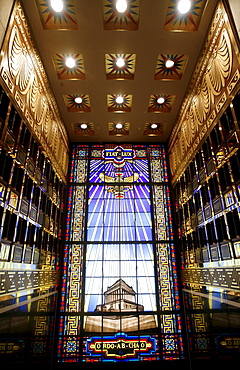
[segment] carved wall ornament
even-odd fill
[[[1,53],[3,55],[0,67],[0,77],[3,83],[30,130],[41,144],[46,155],[52,162],[53,167],[63,181],[66,182],[66,178],[68,166],[69,148],[69,142],[66,129],[62,121],[43,66],[37,51],[34,45],[26,19],[22,8],[18,0],[15,5],[2,48]]]
[[[240,63],[239,52],[235,38],[229,22],[227,14],[222,2],[220,2],[214,15],[204,47],[194,72],[187,95],[183,102],[177,122],[172,131],[169,142],[169,157],[173,184],[178,180],[207,135],[215,125],[226,104],[232,97],[233,91],[236,90],[239,81]]]

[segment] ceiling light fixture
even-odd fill
[[[117,123],[119,124],[116,124],[116,129],[122,129],[123,125],[121,123]]]
[[[56,12],[61,12],[63,9],[64,5],[62,0],[51,0],[51,5],[52,9]]]
[[[181,14],[185,14],[188,13],[191,7],[191,1],[189,0],[180,0],[178,3],[178,10]]]
[[[82,128],[80,129],[86,130],[88,126],[87,125],[86,123],[82,123],[80,127]]]
[[[166,68],[172,68],[174,65],[174,61],[172,60],[167,60],[165,63]]]
[[[116,99],[116,103],[118,104],[122,104],[124,102],[124,98],[121,96],[117,96]]]
[[[71,57],[68,57],[65,62],[66,66],[69,68],[74,68],[76,63],[75,64],[75,60]]]
[[[151,125],[151,129],[155,129],[159,126],[155,123],[152,123]]]
[[[122,67],[125,65],[125,60],[121,57],[119,57],[116,61],[116,63],[117,67],[121,68]]]
[[[80,97],[76,97],[75,99],[75,103],[80,104],[82,103],[82,98]]]
[[[116,10],[120,13],[124,13],[127,9],[127,1],[125,0],[117,0],[116,5]]]
[[[163,104],[165,100],[163,97],[159,97],[157,100],[158,105],[159,104]]]

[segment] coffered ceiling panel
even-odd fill
[[[132,0],[128,1],[128,5],[126,10],[124,13],[120,13],[117,9],[116,4],[116,0],[104,0],[103,3],[104,30],[125,30],[129,31],[138,29],[139,19],[140,4],[140,0]]]
[[[136,62],[136,54],[106,54],[105,57],[106,73],[106,77],[107,79],[120,80],[130,80],[134,79],[135,68]]]
[[[125,136],[129,135],[130,123],[126,122],[122,123],[110,122],[109,124],[108,122],[109,135],[112,136]]]
[[[144,135],[149,136],[162,136],[164,132],[166,125],[165,123],[146,123],[144,129]]]
[[[192,0],[189,10],[186,14],[182,14],[178,7],[179,0],[169,0],[168,5],[164,26],[164,30],[173,31],[196,31],[200,23],[203,11],[207,0]],[[182,9],[187,1],[182,1]]]
[[[151,95],[150,97],[148,109],[148,112],[161,113],[169,113],[171,110],[175,99],[175,95]]]
[[[89,122],[87,123],[83,122],[81,123],[73,123],[73,127],[74,133],[77,137],[88,136],[94,136],[94,127],[93,123]],[[81,140],[80,137],[79,140]]]
[[[73,112],[77,113],[77,112],[81,113],[86,112],[91,112],[90,101],[89,95],[73,95],[69,94],[63,96],[68,112]]]
[[[62,12],[58,12],[54,11],[51,5],[49,0],[35,0],[38,7],[39,13],[43,28],[47,30],[57,29],[58,30],[77,30],[78,28],[74,0],[65,0],[64,7]]]
[[[156,69],[154,77],[157,80],[179,80],[181,79],[186,66],[188,60],[188,56],[186,55],[160,54],[158,57]]]
[[[125,94],[123,95],[118,95],[110,94],[112,95],[107,95],[107,98],[108,112],[114,112],[118,113],[123,112],[131,112],[132,102],[132,95]]]
[[[122,0],[123,11],[119,7],[118,0],[20,0],[22,4],[47,75],[61,115],[67,129],[70,141],[79,142],[152,142],[167,141],[178,115],[199,55],[218,1],[214,0],[190,0],[190,7],[184,15],[178,8],[180,1],[185,3],[189,0]]]

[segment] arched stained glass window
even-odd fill
[[[177,275],[167,168],[165,150],[163,145],[104,144],[106,145],[75,145],[72,154],[66,230],[66,243],[64,252],[63,275],[59,329],[58,356],[60,362],[91,362],[152,361],[184,358],[181,315]]]

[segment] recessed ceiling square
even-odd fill
[[[56,72],[59,79],[64,80],[82,80],[86,79],[84,64],[83,58],[82,54],[53,54],[52,57]],[[75,65],[71,68],[66,65],[66,59],[71,58],[75,61]]]
[[[89,95],[79,95],[69,94],[63,96],[68,112],[76,112],[74,113],[83,112],[91,112],[90,101]]]
[[[169,0],[168,5],[166,17],[165,19],[164,30],[169,31],[197,31],[198,27],[200,23],[203,11],[207,0],[193,0],[189,11],[185,14],[181,14],[178,9],[178,1],[174,0]]]
[[[132,95],[128,95],[126,94],[122,95],[111,94],[107,95],[107,100],[108,112],[131,112],[132,102]],[[121,102],[118,102],[118,98],[119,100]]]
[[[130,123],[126,122],[121,124],[122,126],[121,128],[117,128],[117,123],[111,122],[109,123],[108,124],[108,128],[110,137],[111,136],[127,136],[129,135]]]
[[[188,56],[183,54],[159,54],[157,61],[157,63],[154,78],[156,80],[179,80],[181,79],[185,69],[188,60]],[[171,61],[173,65],[171,67],[167,65]]]
[[[62,11],[58,12],[54,11],[50,5],[50,0],[35,0],[38,8],[41,21],[43,29],[50,30],[77,30],[78,28],[77,20],[75,10],[75,5],[73,0],[68,0],[64,2],[64,7]]]
[[[111,80],[132,80],[134,79],[136,60],[136,54],[105,54],[106,79]],[[118,62],[120,58],[122,61],[122,65],[118,66]]]
[[[103,0],[103,16],[104,30],[118,30],[122,31],[124,30],[129,31],[133,31],[138,30],[139,18],[140,0],[134,0],[128,1],[128,5],[126,11],[123,13],[118,12],[116,8],[116,1],[110,0]]]
[[[174,95],[151,95],[150,97],[148,109],[148,112],[157,113],[169,113],[171,110],[176,96]],[[161,99],[164,101],[160,102],[159,103],[159,99]]]
[[[159,136],[163,135],[166,127],[166,124],[164,123],[145,123],[144,130],[144,136]],[[156,127],[153,126],[155,125]]]
[[[74,123],[72,124],[74,133],[77,136],[93,136],[94,134],[94,126],[92,122],[88,123]]]

